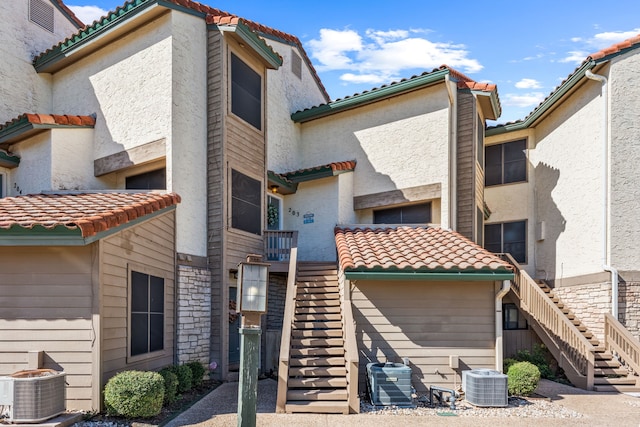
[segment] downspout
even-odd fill
[[[603,109],[602,126],[602,136],[603,164],[602,168],[603,172],[602,182],[603,188],[603,203],[602,220],[603,224],[602,235],[603,246],[602,247],[602,264],[604,270],[611,273],[611,313],[614,318],[618,320],[618,299],[619,277],[617,269],[609,264],[608,241],[609,235],[608,231],[609,227],[609,202],[610,198],[609,189],[609,148],[610,142],[608,136],[608,94],[607,77],[595,74],[587,70],[584,75],[590,79],[600,82],[602,86]]]
[[[503,371],[503,326],[502,303],[503,297],[507,294],[510,289],[511,284],[511,280],[502,280],[502,287],[495,296],[495,333],[496,337],[495,346],[495,351],[496,369],[499,373]]]

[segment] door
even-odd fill
[[[229,365],[240,363],[240,338],[239,334],[240,320],[240,316],[236,311],[237,287],[229,287],[229,308],[230,312],[229,325]],[[232,316],[236,319],[232,320]],[[236,316],[233,316],[234,312]]]

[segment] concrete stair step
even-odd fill
[[[303,367],[289,368],[289,376],[292,377],[300,376],[303,377],[327,377],[346,376],[346,368],[342,366],[328,366],[326,367]]]
[[[607,392],[628,393],[636,393],[640,392],[640,386],[622,385],[594,385],[594,391],[601,392]]]
[[[288,383],[288,388],[326,388],[347,387],[347,381],[345,377],[342,377],[313,377],[293,378],[289,378]]]
[[[637,378],[632,376],[627,377],[618,377],[614,378],[604,377],[596,377],[594,380],[594,385],[630,385],[635,386],[636,384]]]
[[[595,368],[618,368],[622,365],[616,360],[612,358],[611,358],[607,360],[603,359],[596,359],[594,364]]]
[[[629,373],[627,369],[623,367],[604,367],[602,368],[596,368],[594,371],[594,375],[597,377],[603,377],[611,375],[627,376]]]

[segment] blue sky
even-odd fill
[[[372,0],[365,2],[345,0],[325,0],[321,2],[246,0],[201,0],[206,4],[294,35],[301,40],[331,98],[336,99],[416,75],[445,64],[464,73],[476,81],[497,83],[503,111],[499,123],[522,119],[575,69],[589,54],[640,33],[640,0],[616,0],[611,2],[562,0],[468,2],[464,1],[450,2],[419,0],[392,1]],[[89,22],[122,4],[126,0],[64,0],[82,21]]]

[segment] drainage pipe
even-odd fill
[[[602,220],[603,224],[602,235],[602,265],[604,270],[611,273],[611,314],[617,321],[618,317],[618,299],[619,277],[617,269],[609,264],[609,247],[608,243],[609,235],[609,205],[610,201],[609,180],[609,148],[610,142],[608,136],[608,93],[607,78],[602,75],[595,74],[588,70],[584,74],[589,79],[600,82],[602,86],[603,109],[602,124],[602,152],[603,162],[602,171],[603,201]]]
[[[510,280],[502,280],[502,287],[495,296],[495,332],[496,338],[495,345],[495,349],[496,371],[503,373],[503,327],[502,304],[503,297],[507,294],[510,289],[511,284]]]

